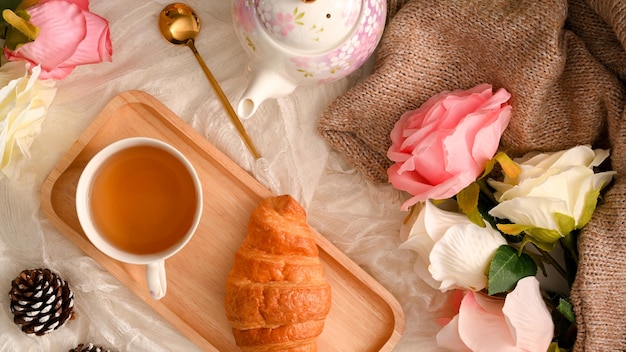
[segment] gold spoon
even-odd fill
[[[251,152],[255,159],[261,158],[225,94],[199,54],[195,46],[194,42],[200,30],[200,22],[198,17],[191,7],[185,4],[179,3],[173,3],[165,7],[161,12],[159,18],[159,29],[163,37],[172,44],[179,45],[185,45],[191,49],[201,67],[215,92],[246,145]]]

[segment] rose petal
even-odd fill
[[[440,127],[440,128],[451,132],[455,130],[462,121],[466,119],[468,115],[475,113],[477,109],[481,107],[485,100],[480,94],[469,94],[457,94],[459,95],[452,94],[445,98],[442,103],[446,110],[442,117],[441,115],[437,118],[442,121]]]
[[[440,282],[434,279],[428,270],[430,264],[429,259],[429,254],[432,249],[434,243],[425,233],[421,235],[412,237],[400,245],[399,248],[412,250],[418,254],[413,268],[418,277],[421,279],[434,289],[439,289],[440,285]]]
[[[87,11],[89,8],[89,0],[61,0],[63,1],[73,4],[77,6],[82,10]],[[47,2],[58,1],[60,0],[39,0],[38,3],[40,5]]]
[[[534,277],[527,277],[518,281],[515,289],[507,295],[502,311],[505,316],[516,344],[522,351],[537,352],[542,352],[546,351],[553,337],[554,325],[550,314],[541,295],[539,281]]]
[[[554,217],[554,213],[561,213],[567,215],[569,211],[566,204],[563,200],[552,198],[521,197],[505,201],[499,204],[490,210],[488,214],[501,219],[507,219],[516,224],[536,227],[554,230],[559,230],[558,226]]]
[[[446,199],[451,197],[467,186],[470,182],[467,181],[468,177],[472,177],[467,174],[462,174],[455,177],[451,178],[444,182],[435,186],[427,184],[412,185],[408,179],[400,180],[391,183],[397,188],[402,189],[396,185],[402,184],[408,189],[403,189],[415,195],[402,204],[401,210],[407,210],[410,206],[419,202],[423,202],[429,199],[440,200]]]
[[[86,21],[82,11],[78,6],[60,1],[50,1],[41,5],[35,6],[28,9],[33,24],[41,28],[41,30],[36,40],[26,44],[17,49],[17,54],[22,56],[35,64],[41,64],[43,70],[48,71],[52,70],[72,56],[81,41],[85,38],[86,32],[85,28]]]
[[[454,351],[462,352],[466,351],[471,352],[471,351],[463,342],[459,334],[459,319],[458,314],[446,325],[437,333],[436,338],[437,344],[442,347]]]
[[[501,135],[508,125],[510,118],[510,106],[501,107],[511,95],[501,88],[495,96],[486,101],[480,106],[474,107],[474,111],[468,112],[466,117],[458,123],[454,131],[444,142],[448,163],[446,170],[453,175],[462,172],[471,172],[476,179],[484,169],[485,163],[494,156],[498,149]],[[491,94],[491,87],[487,93]]]
[[[398,152],[402,143],[404,139],[403,134],[403,130],[407,120],[411,115],[405,112],[395,124],[390,134],[390,139],[391,137],[392,144],[389,151]],[[394,159],[391,160],[395,161]]]
[[[494,94],[490,84],[482,84],[468,90],[446,91],[430,98],[417,109],[403,114],[395,125],[391,133],[392,144],[387,153],[389,159],[396,162],[388,171],[389,181],[397,188],[409,193],[413,196],[402,205],[402,209],[407,209],[411,205],[427,199],[443,199],[451,197],[474,181],[483,170],[486,162],[495,154],[499,140],[497,136],[505,129],[510,115],[504,103],[511,96],[503,88]],[[479,133],[484,128],[496,131]]]
[[[594,150],[595,154],[595,158],[592,161],[589,166],[592,167],[596,167],[600,165],[605,159],[609,157],[610,153],[609,150],[600,149],[596,149]]]
[[[414,270],[418,276],[430,286],[436,289],[440,286],[439,282],[433,279],[428,270],[429,263],[429,255],[435,242],[427,234],[424,222],[424,217],[425,213],[422,208],[422,211],[414,213],[407,225],[403,225],[401,229],[401,233],[408,233],[407,240],[400,245],[399,248],[411,250],[417,252],[417,258],[414,266]]]
[[[534,153],[520,159],[516,159],[517,162],[544,170],[547,170],[551,168],[566,168],[570,166],[582,165],[590,167],[595,161],[597,163],[596,154],[589,146],[584,145],[580,145],[575,147],[568,149],[550,153],[544,153],[538,154]]]
[[[16,149],[27,158],[30,156],[29,150],[32,143],[41,131],[41,124],[56,93],[55,81],[38,80],[41,67],[35,66],[32,70],[32,74],[28,75],[23,62],[17,63],[8,63],[0,67],[1,76],[3,80],[10,79],[0,90],[0,172],[8,176],[13,176],[18,170],[12,162]]]
[[[472,150],[471,149],[473,159],[484,168],[485,163],[492,158],[497,152],[501,137],[505,129],[507,128],[510,121],[511,113],[511,107],[507,106],[496,113],[488,128],[482,128],[476,133]]]
[[[84,38],[80,43],[71,57],[62,64],[63,67],[74,67],[80,65],[98,63],[104,61],[110,61],[112,50],[110,39],[110,35],[107,21],[103,18],[90,12],[83,12],[86,22],[86,34]]]
[[[487,281],[486,271],[496,249],[502,245],[506,244],[504,237],[498,232],[489,227],[482,228],[474,224],[454,225],[447,230],[442,238],[434,244],[429,257],[431,263],[429,270],[435,280],[441,281],[440,290],[445,292],[451,289],[467,289],[475,291],[481,290],[486,287]]]
[[[436,242],[440,240],[449,228],[455,225],[464,224],[471,224],[472,222],[464,215],[454,210],[453,207],[457,207],[455,201],[448,201],[441,203],[437,206],[431,200],[424,202],[424,207],[421,212],[424,213],[424,228],[432,240]]]
[[[513,338],[509,330],[503,315],[489,313],[478,304],[475,298],[476,293],[469,291],[463,300],[460,308],[458,326],[459,335],[464,344],[471,350],[475,352],[521,352],[515,347]]]
[[[580,145],[563,151],[564,152],[556,154],[560,156],[553,164],[549,165],[537,165],[545,169],[551,168],[554,169],[563,169],[575,166],[583,166],[588,167],[595,161],[596,155],[592,148],[584,145]]]
[[[414,164],[413,170],[418,173],[432,185],[436,185],[444,182],[449,179],[452,175],[445,170],[445,164],[440,161],[444,159],[444,147],[442,141],[443,136],[440,134],[432,134],[427,137],[427,140],[412,152],[413,156],[411,159],[413,166]]]

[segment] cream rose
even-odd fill
[[[510,220],[514,225],[502,228],[524,231],[540,243],[550,244],[574,230],[582,228],[590,219],[595,208],[600,190],[610,182],[615,172],[611,171],[595,173],[593,168],[600,165],[609,155],[608,150],[594,149],[588,146],[578,146],[561,152],[530,155],[516,161],[521,169],[520,175],[513,179],[506,177],[501,181],[491,180],[487,181],[496,191],[494,195],[499,204],[490,210],[489,214],[498,218]]]
[[[13,172],[11,167],[16,151],[26,157],[30,157],[29,149],[33,141],[40,133],[41,125],[56,94],[55,81],[49,80],[43,81],[38,79],[41,70],[39,66],[34,67],[29,75],[25,62],[9,62],[0,67],[0,118],[0,172],[6,176],[10,176]]]
[[[408,233],[408,239],[402,244],[401,248],[413,250],[418,256],[414,269],[418,276],[432,287],[444,291],[455,289],[464,289],[476,291],[481,290],[486,287],[488,278],[485,274],[496,250],[502,245],[506,244],[504,237],[489,225],[482,227],[472,223],[465,215],[457,212],[444,210],[434,205],[431,201],[427,201],[424,207],[414,221],[407,224],[403,231]]]

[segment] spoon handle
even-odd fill
[[[195,47],[193,40],[189,40],[186,44],[192,51],[215,92],[232,122],[236,128],[244,142],[256,160],[259,159],[260,155],[256,149],[240,120],[219,84],[212,74]]]

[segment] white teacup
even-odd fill
[[[202,209],[202,188],[200,180],[190,161],[177,149],[160,140],[144,137],[133,137],[114,142],[97,153],[88,163],[79,178],[76,194],[76,206],[78,218],[83,231],[94,246],[109,257],[126,263],[147,265],[146,274],[147,284],[152,298],[159,299],[165,295],[167,287],[164,262],[183,248],[193,236],[201,219]]]

